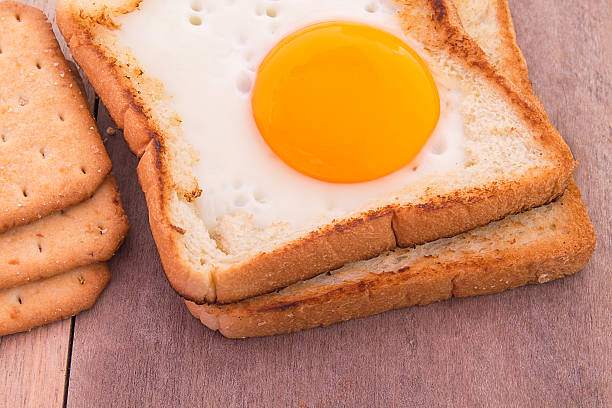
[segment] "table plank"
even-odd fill
[[[0,382],[0,407],[7,407],[16,408],[23,407],[58,408],[63,406],[71,330],[71,319],[67,319],[45,326],[34,329],[29,332],[8,336],[1,339],[0,348]]]
[[[0,407],[50,407],[57,408],[63,406],[68,367],[68,362],[70,358],[70,344],[72,336],[71,327],[72,319],[66,319],[28,332],[0,338],[0,373],[4,373],[0,378]],[[55,7],[58,0],[24,0],[20,2],[37,7],[43,10],[53,25],[54,32],[65,55],[70,59],[68,48],[63,40],[55,23]],[[95,92],[87,82],[85,86],[89,107],[93,109],[95,97]]]
[[[206,329],[190,316],[165,279],[147,223],[145,200],[136,183],[136,163],[119,135],[110,137],[107,143],[132,228],[125,243],[111,263],[113,280],[93,311],[76,319],[68,401],[68,407],[111,406],[115,407],[148,406],[340,407],[345,406],[570,406],[603,407],[612,405],[611,385],[610,282],[611,247],[610,213],[611,127],[610,72],[612,53],[612,11],[607,0],[575,2],[512,0],[511,5],[519,33],[519,40],[528,58],[535,89],[581,163],[576,175],[600,239],[591,265],[574,277],[491,296],[454,300],[420,308],[412,308],[296,334],[251,340],[229,340]],[[112,125],[107,111],[101,106],[97,123],[102,130]]]
[[[599,384],[600,399],[596,400],[599,406],[612,406],[612,288],[611,282],[612,246],[612,208],[610,204],[612,185],[610,178],[612,171],[612,2],[605,0],[593,0],[577,2],[562,2],[547,0],[535,2],[512,0],[513,9],[522,18],[515,18],[518,38],[525,53],[535,91],[540,97],[553,123],[565,137],[574,155],[580,162],[575,176],[598,237],[597,247],[588,268],[582,272],[584,296],[576,300],[582,304],[573,318],[582,320],[584,353],[580,356],[593,379],[593,384]]]

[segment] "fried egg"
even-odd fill
[[[403,33],[397,5],[393,0],[194,0],[188,1],[144,0],[136,10],[122,17],[116,41],[129,49],[146,74],[160,81],[170,98],[168,103],[181,119],[181,134],[199,153],[199,162],[193,171],[204,194],[196,201],[207,228],[211,229],[224,217],[239,213],[248,214],[256,225],[263,226],[278,223],[305,225],[317,220],[341,217],[367,207],[368,203],[394,193],[434,173],[442,175],[462,165],[465,160],[465,143],[460,106],[461,92],[425,62],[422,45]]]

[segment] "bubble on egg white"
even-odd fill
[[[241,194],[235,197],[233,202],[235,207],[241,208],[246,206],[248,204],[249,200],[248,196],[244,195],[245,194]]]
[[[236,85],[239,92],[241,93],[246,94],[250,93],[252,85],[252,82],[250,76],[245,72],[241,72],[238,76],[236,81]]]
[[[365,6],[365,10],[370,13],[375,13],[378,9],[378,2],[374,1],[372,1]]]
[[[240,179],[235,179],[232,183],[232,187],[235,189],[241,189],[239,188],[243,187],[243,181]]]
[[[266,9],[266,16],[272,18],[278,17],[277,16],[277,11],[276,7],[272,6],[268,6]]]
[[[238,45],[243,46],[247,44],[248,40],[248,36],[243,32],[241,32],[238,36],[236,42]]]
[[[197,26],[203,25],[202,24],[202,19],[200,16],[196,15],[192,15],[189,17],[189,21],[192,25]]]
[[[432,154],[436,155],[440,155],[444,154],[447,149],[446,141],[445,138],[437,138],[432,145],[431,152]]]
[[[253,192],[253,197],[255,201],[259,204],[265,204],[267,203],[267,199],[264,193],[260,191],[257,190]]]
[[[196,202],[207,226],[212,228],[219,217],[233,212],[245,212],[253,215],[253,222],[261,226],[278,221],[303,224],[324,213],[341,215],[371,198],[396,191],[396,186],[420,180],[426,174],[447,171],[462,162],[464,148],[461,121],[446,117],[439,123],[442,127],[432,136],[447,140],[438,145],[435,139],[421,152],[420,159],[388,176],[369,183],[339,186],[331,185],[300,175],[280,160],[258,135],[252,114],[249,98],[253,90],[259,65],[274,45],[290,34],[311,24],[337,19],[361,22],[385,29],[399,36],[401,28],[391,17],[398,2],[391,0],[188,0],[181,1],[151,0],[142,3],[142,15],[132,13],[123,17],[119,43],[143,51],[138,57],[154,77],[167,84],[169,93],[174,94],[173,103],[182,119],[185,138],[201,153],[201,166],[194,170],[199,182],[205,189],[201,199]],[[461,106],[458,101],[441,98],[441,111],[455,111]],[[165,43],[166,38],[179,34],[183,42],[180,51],[174,42]],[[160,61],[158,56],[161,45],[168,56],[168,60]],[[233,158],[232,163],[223,163],[224,151]],[[195,84],[184,93],[180,93],[185,82]],[[451,92],[438,83],[441,95]],[[204,133],[211,135],[211,140],[202,137]],[[233,183],[239,178],[243,184]],[[201,108],[205,103],[208,113]],[[210,169],[220,169],[212,174]]]
[[[202,11],[203,6],[202,5],[202,1],[198,0],[192,0],[191,3],[191,8],[192,10],[197,12]]]

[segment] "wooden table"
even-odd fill
[[[91,98],[100,131],[106,141],[132,228],[123,246],[110,263],[114,278],[93,309],[74,318],[0,340],[0,407],[167,407],[190,406],[231,407],[482,406],[559,406],[612,407],[611,243],[612,157],[612,7],[610,0],[511,0],[519,41],[526,55],[536,91],[554,122],[581,163],[575,175],[599,237],[597,249],[588,267],[574,277],[491,296],[447,301],[423,308],[417,307],[291,335],[251,340],[229,340],[207,329],[192,317],[165,279],[148,225],[145,201],[136,179],[136,160],[119,134],[108,136],[105,130],[113,124],[104,106]],[[53,20],[53,1],[28,1],[44,9]]]

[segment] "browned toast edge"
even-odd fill
[[[175,290],[185,298],[200,303],[208,302],[227,303],[267,292],[316,275],[354,261],[370,258],[396,246],[411,246],[460,233],[512,213],[516,213],[547,203],[556,198],[566,189],[574,169],[574,162],[568,147],[534,103],[522,95],[515,86],[495,69],[475,42],[464,32],[454,6],[447,0],[422,0],[422,6],[431,10],[431,21],[437,28],[439,42],[480,70],[495,84],[503,89],[513,102],[521,106],[525,116],[541,133],[551,149],[558,152],[559,163],[555,170],[535,170],[512,182],[494,183],[448,196],[435,197],[425,204],[390,207],[367,214],[361,218],[346,220],[321,229],[270,252],[263,253],[220,274],[213,274],[213,284],[182,257],[180,240],[185,231],[171,223],[168,212],[172,188],[162,133],[153,126],[137,101],[126,80],[96,46],[88,30],[71,11],[65,1],[58,2],[57,21],[73,55],[108,108],[117,125],[124,129],[125,138],[133,151],[142,157],[138,168],[139,180],[147,198],[151,227],[168,279]],[[191,196],[198,196],[197,185]]]

